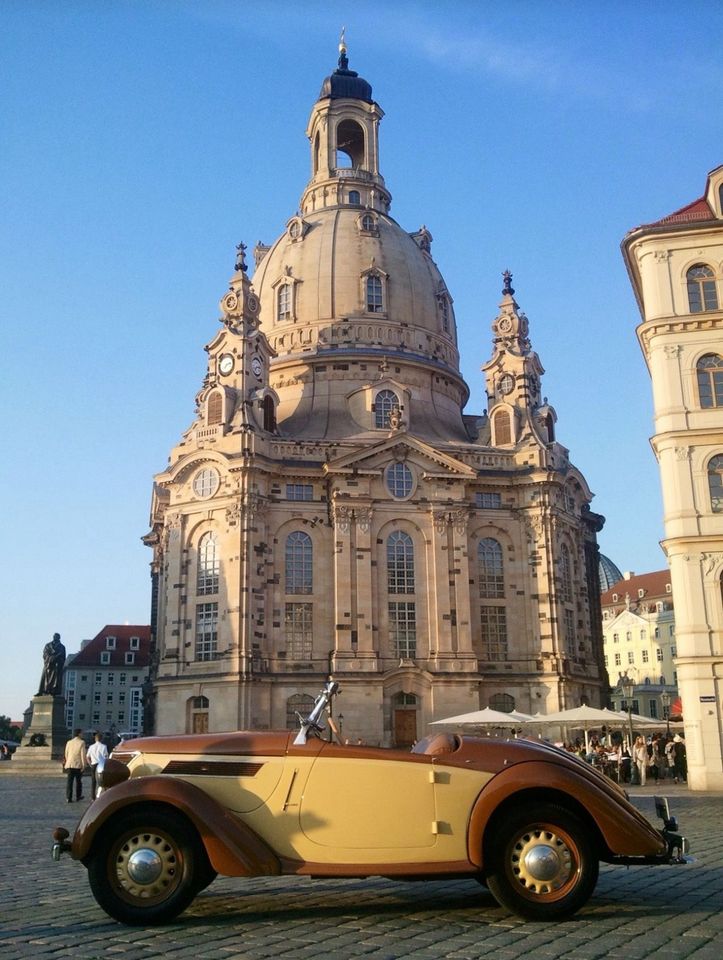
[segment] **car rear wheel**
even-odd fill
[[[170,810],[130,810],[105,824],[102,835],[97,839],[87,866],[92,891],[99,905],[113,918],[130,926],[169,922],[189,906],[199,889],[199,877],[205,877],[209,866],[206,854],[196,833],[183,817]]]
[[[573,813],[554,804],[541,803],[527,810],[519,808],[495,823],[493,837],[487,848],[487,882],[491,893],[500,904],[524,919],[541,920],[561,919],[572,915],[586,903],[593,891],[598,878],[599,864],[588,829]]]

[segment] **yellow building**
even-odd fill
[[[636,332],[652,379],[654,407],[653,449],[659,462],[663,496],[665,537],[663,547],[669,563],[675,606],[677,645],[676,667],[685,720],[689,782],[694,789],[723,789],[723,713],[721,691],[723,676],[723,316],[723,165],[709,174],[703,197],[659,221],[630,230],[622,244],[623,253],[643,319]]]
[[[627,710],[628,703],[620,681],[628,677],[634,684],[632,712],[654,719],[665,719],[667,710],[677,697],[675,617],[670,574],[667,569],[639,575],[628,573],[601,595],[605,664],[611,684],[611,707],[616,710]]]
[[[373,743],[410,744],[433,719],[486,706],[535,712],[604,701],[596,534],[603,519],[589,510],[592,493],[556,438],[555,412],[541,395],[542,365],[530,342],[528,321],[516,302],[508,272],[492,329],[492,358],[483,366],[487,396],[476,401],[489,414],[464,415],[469,390],[460,373],[453,299],[432,257],[432,234],[424,226],[408,234],[390,216],[391,197],[380,170],[379,128],[383,114],[367,82],[350,70],[343,47],[337,70],[325,80],[310,117],[311,175],[298,207],[272,245],[257,244],[252,287],[241,245],[230,286],[221,299],[220,326],[208,345],[208,372],[197,398],[197,415],[155,480],[149,545],[153,547],[156,731],[292,726],[330,671],[341,682],[344,735]]]

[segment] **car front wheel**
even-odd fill
[[[571,812],[554,804],[539,804],[527,810],[515,809],[496,823],[494,835],[487,849],[487,882],[491,893],[500,904],[519,916],[533,920],[551,920],[569,917],[584,905],[592,894],[598,878],[599,862],[589,835],[589,829]]]
[[[104,825],[102,835],[97,839],[87,866],[91,888],[97,902],[111,917],[130,926],[169,922],[189,906],[198,891],[198,879],[207,863],[206,853],[193,829],[180,815],[168,810],[130,810]]]

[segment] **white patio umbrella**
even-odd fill
[[[434,721],[430,725],[497,727],[514,728],[532,719],[529,715],[515,711],[509,712],[498,711],[488,707],[483,709]]]
[[[628,723],[628,715],[605,708],[601,709],[584,705],[577,707],[549,714],[537,714],[528,722],[532,724],[561,726],[584,731],[586,750],[589,750],[589,730],[603,726],[609,727],[613,726],[622,727]]]

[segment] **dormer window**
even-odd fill
[[[365,213],[359,218],[358,223],[359,228],[361,232],[377,235],[377,219],[372,213]]]
[[[131,650],[139,650],[140,644],[140,637],[130,637],[129,644]]]
[[[686,274],[689,308],[691,313],[705,312],[718,309],[718,299],[715,274],[709,265],[702,264],[696,264],[689,269]]]
[[[116,637],[112,636],[108,636],[106,639],[106,650],[116,650]]]
[[[371,275],[366,278],[366,311],[372,313],[381,313],[383,310],[383,287],[381,278],[377,275]]]
[[[282,322],[290,318],[292,310],[292,286],[288,283],[282,283],[277,290],[277,321]]]
[[[100,656],[100,665],[109,665],[111,661],[111,655],[110,651],[101,651]]]
[[[398,414],[400,411],[400,403],[397,394],[391,390],[386,389],[380,391],[376,396],[374,405],[375,421],[375,427],[379,429],[389,428],[390,424],[390,417],[393,413]]]

